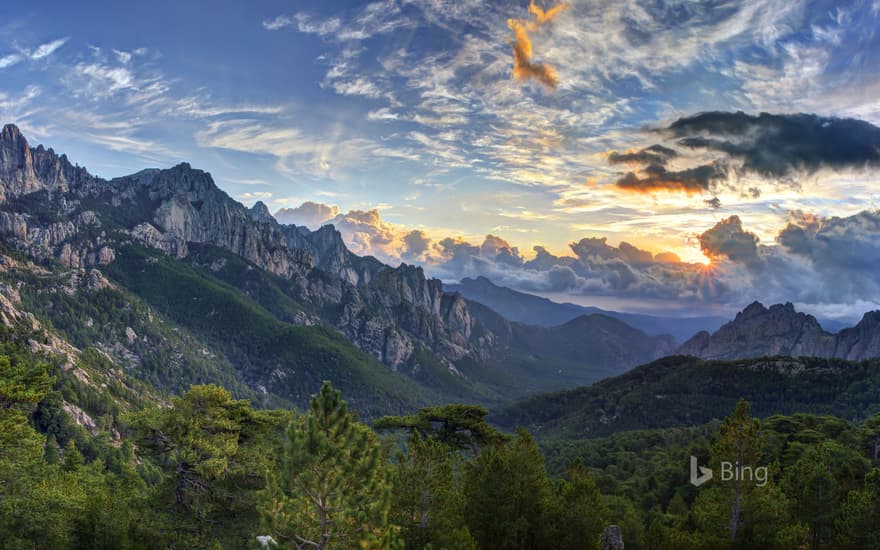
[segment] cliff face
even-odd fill
[[[701,332],[680,347],[678,353],[708,359],[736,359],[779,355],[820,357],[859,360],[880,356],[880,312],[868,312],[858,325],[835,334],[824,331],[816,319],[809,315],[795,311],[793,304],[776,304],[768,308],[755,301],[715,333]]]
[[[83,168],[71,165],[68,159],[42,147],[32,148],[16,127],[8,124],[0,135],[0,232],[9,243],[37,259],[53,258],[70,267],[86,267],[113,262],[118,247],[137,243],[179,258],[187,258],[190,243],[210,245],[229,251],[266,270],[295,284],[304,299],[321,309],[326,319],[360,347],[395,369],[405,363],[419,345],[429,348],[449,364],[468,355],[484,356],[494,343],[491,335],[472,338],[475,322],[461,296],[444,293],[440,281],[426,278],[422,269],[404,265],[394,269],[371,258],[360,258],[348,251],[338,231],[328,225],[317,231],[277,223],[261,202],[250,209],[235,201],[215,185],[211,175],[184,163],[167,170],[147,170],[109,181],[92,176]]]

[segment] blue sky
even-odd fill
[[[447,278],[490,272],[503,279],[511,266],[455,262],[452,242],[491,252],[507,247],[521,265],[535,258],[537,244],[557,257],[572,257],[569,245],[586,237],[603,238],[615,248],[622,240],[654,253],[670,251],[691,266],[732,261],[728,256],[712,257],[699,236],[733,215],[773,255],[782,230],[805,215],[846,218],[877,207],[876,170],[859,165],[823,167],[771,178],[734,167],[712,185],[687,192],[654,188],[634,192],[615,183],[635,167],[609,163],[610,155],[674,142],[659,130],[678,119],[706,111],[790,113],[804,112],[880,123],[880,1],[820,2],[800,0],[576,1],[542,22],[523,1],[382,0],[377,2],[303,1],[85,2],[4,3],[0,10],[0,118],[19,125],[32,142],[44,142],[100,175],[110,177],[185,160],[212,173],[220,187],[247,205],[262,199],[272,211],[315,202],[290,214],[292,221],[336,221],[354,249],[391,261],[418,261]],[[537,78],[514,78],[514,26],[527,28],[533,74],[550,65],[558,80],[555,88]],[[675,173],[718,160],[712,150],[686,149],[668,168]],[[821,295],[801,299],[817,307],[858,309],[867,297]],[[584,282],[579,273],[572,294],[622,293]],[[528,272],[505,280],[533,290],[560,290],[534,282]]]

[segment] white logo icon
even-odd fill
[[[690,456],[690,483],[695,486],[698,487],[712,479],[713,475],[713,471],[709,468],[698,465],[698,459],[694,456]]]

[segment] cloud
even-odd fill
[[[546,11],[531,0],[529,7],[529,13],[534,16],[534,20],[522,19],[508,19],[508,26],[514,34],[511,42],[514,64],[512,73],[515,79],[522,81],[533,79],[537,80],[550,89],[555,89],[558,84],[558,77],[555,69],[549,64],[532,62],[533,46],[529,33],[550,22],[563,11],[569,8],[568,4],[562,3],[554,6]]]
[[[699,238],[701,249],[707,257],[712,258],[726,257],[735,262],[748,262],[753,260],[757,257],[759,240],[756,235],[743,229],[742,220],[735,215],[719,222],[713,227],[701,234]]]
[[[861,272],[875,274],[880,263],[880,211],[864,211],[850,217],[821,217],[801,212],[793,212],[790,221],[777,237],[779,244],[792,254],[809,260],[814,267],[820,271],[829,269]]]
[[[60,38],[62,39],[57,39],[39,46],[30,53],[30,58],[33,60],[37,60],[45,58],[51,55],[68,41],[68,38]]]
[[[823,168],[838,170],[880,166],[880,128],[864,121],[854,119],[825,117],[813,114],[778,115],[765,113],[754,116],[741,112],[711,112],[680,119],[671,124],[668,129],[686,147],[724,153],[730,158],[741,161],[739,170],[770,178],[783,178],[804,173],[813,173]]]
[[[19,63],[23,60],[22,56],[18,54],[9,54],[0,58],[0,69],[4,69],[15,65]]]
[[[787,226],[766,246],[738,215],[724,218],[694,237],[704,254],[712,260],[711,265],[684,262],[673,252],[652,252],[623,241],[614,246],[604,237],[587,236],[570,244],[570,254],[557,255],[538,245],[529,257],[500,235],[489,234],[477,242],[458,236],[438,236],[423,229],[414,229],[384,221],[378,209],[340,212],[338,208],[309,202],[296,209],[300,226],[308,216],[320,223],[334,223],[351,249],[361,255],[371,255],[393,265],[403,261],[423,265],[429,275],[453,282],[466,277],[486,276],[496,283],[529,292],[564,293],[574,297],[602,296],[648,304],[653,302],[673,304],[692,313],[725,310],[732,312],[757,299],[766,303],[793,302],[803,309],[852,321],[870,307],[879,307],[880,283],[880,211],[866,211],[850,217],[823,217],[794,211]],[[275,215],[283,222],[284,210]]]
[[[122,67],[115,67],[98,63],[79,63],[74,69],[77,75],[85,81],[87,87],[96,95],[102,96],[111,95],[117,91],[126,89],[133,88],[135,84],[135,76],[128,68]]]
[[[383,95],[383,92],[372,82],[364,78],[357,78],[347,81],[334,81],[331,85],[335,92],[341,95],[351,95],[362,96],[375,99]]]
[[[643,178],[629,171],[616,181],[616,186],[621,189],[634,192],[675,191],[687,193],[701,193],[712,189],[718,184],[727,180],[728,174],[725,166],[719,163],[713,163],[679,171],[668,171],[665,167],[655,164],[650,165],[643,170],[646,174]]]
[[[279,15],[274,18],[263,20],[262,25],[266,30],[274,31],[293,25],[294,19],[287,15]]]
[[[290,120],[280,117],[242,116],[235,118],[225,118],[221,120],[212,120],[195,134],[198,145],[244,152],[259,155],[273,155],[276,159],[275,170],[291,179],[338,179],[346,177],[355,167],[373,166],[380,159],[404,161],[418,158],[407,148],[398,148],[366,138],[339,136],[339,132],[329,131],[325,134],[305,130],[293,124]]]
[[[319,22],[314,22],[307,14],[299,13],[294,16],[297,23],[297,31],[309,34],[316,34],[320,36],[326,36],[338,32],[342,25],[340,19],[332,18]]]
[[[374,121],[385,121],[398,120],[401,116],[396,113],[392,112],[388,107],[384,107],[379,109],[371,111],[367,113],[367,120]]]
[[[633,164],[666,165],[669,160],[678,156],[678,152],[673,149],[658,144],[640,150],[635,152],[627,152],[625,153],[611,152],[608,158],[609,163],[613,165],[620,164]]]
[[[307,227],[312,230],[317,229],[339,215],[340,211],[337,206],[329,206],[324,204],[308,201],[295,208],[284,208],[277,211],[274,215],[275,219],[280,223]]]
[[[32,61],[36,61],[44,59],[48,57],[68,42],[69,38],[64,37],[42,44],[32,50],[22,49],[17,53],[8,54],[4,56],[0,57],[0,69],[4,69],[18,64],[27,59]]]
[[[364,40],[376,35],[388,33],[403,28],[412,27],[415,23],[401,14],[401,8],[396,0],[384,0],[367,4],[351,21],[345,22],[337,16],[322,20],[317,20],[309,14],[302,12],[291,15],[282,14],[262,22],[263,29],[274,31],[295,25],[299,32],[307,34],[313,34],[343,42]]]
[[[405,234],[403,238],[404,248],[400,256],[409,260],[423,258],[430,249],[431,239],[426,232],[419,230],[412,230]]]
[[[618,188],[629,191],[648,192],[663,190],[691,194],[717,191],[723,188],[732,189],[740,176],[756,176],[770,182],[787,182],[797,187],[796,177],[815,173],[823,169],[842,171],[880,167],[880,129],[866,121],[848,118],[833,118],[810,114],[782,115],[764,113],[754,116],[741,112],[708,112],[678,119],[657,132],[670,138],[679,149],[658,144],[633,152],[608,154],[608,161],[610,165],[630,164],[641,165],[639,171],[626,172],[615,182]],[[761,193],[759,187],[751,186],[739,192],[742,198],[757,199]],[[667,166],[674,161],[691,163],[702,158],[703,164],[679,169],[671,169]],[[722,203],[714,197],[704,201],[708,207],[718,209]],[[713,161],[705,163],[706,155],[719,155]]]

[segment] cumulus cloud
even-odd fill
[[[385,221],[378,210],[355,210],[342,214],[338,208],[309,202],[298,208],[300,225],[308,214],[322,223],[334,223],[353,252],[374,256],[394,266],[401,262],[422,264],[430,275],[452,282],[467,277],[486,276],[498,284],[536,293],[564,293],[574,296],[598,296],[632,300],[673,302],[698,313],[701,307],[726,307],[732,312],[755,300],[772,303],[792,301],[807,311],[851,321],[867,309],[879,308],[880,282],[880,211],[868,211],[849,217],[822,217],[794,211],[787,225],[765,245],[738,215],[724,218],[694,237],[711,264],[682,262],[674,252],[652,252],[623,241],[615,245],[600,237],[585,237],[570,244],[568,253],[558,255],[539,245],[527,256],[500,235],[489,234],[477,241],[455,236],[439,237],[424,230],[404,227]],[[275,217],[285,222],[283,210]]]
[[[410,260],[424,257],[430,248],[431,240],[425,232],[421,230],[411,230],[403,236],[403,241],[404,247],[401,256]]]
[[[742,220],[735,215],[718,222],[715,226],[701,234],[699,238],[701,249],[708,258],[712,259],[724,256],[735,262],[748,262],[753,260],[757,257],[759,240],[756,235],[743,229]]]
[[[529,12],[533,19],[508,19],[508,25],[513,33],[511,41],[514,63],[512,75],[520,81],[535,79],[551,89],[555,89],[558,84],[558,77],[556,71],[550,64],[532,62],[533,52],[533,45],[529,33],[550,22],[563,11],[569,8],[569,5],[564,3],[558,4],[545,11],[532,0],[529,6]]]
[[[295,208],[283,208],[275,212],[274,217],[279,223],[303,226],[313,230],[317,229],[337,216],[340,212],[338,206],[329,206],[324,204],[308,201]]]
[[[778,234],[777,241],[790,253],[809,260],[814,267],[819,270],[829,269],[864,272],[873,275],[880,264],[880,211],[865,211],[849,217],[821,217],[801,212],[793,212],[788,225]]]

